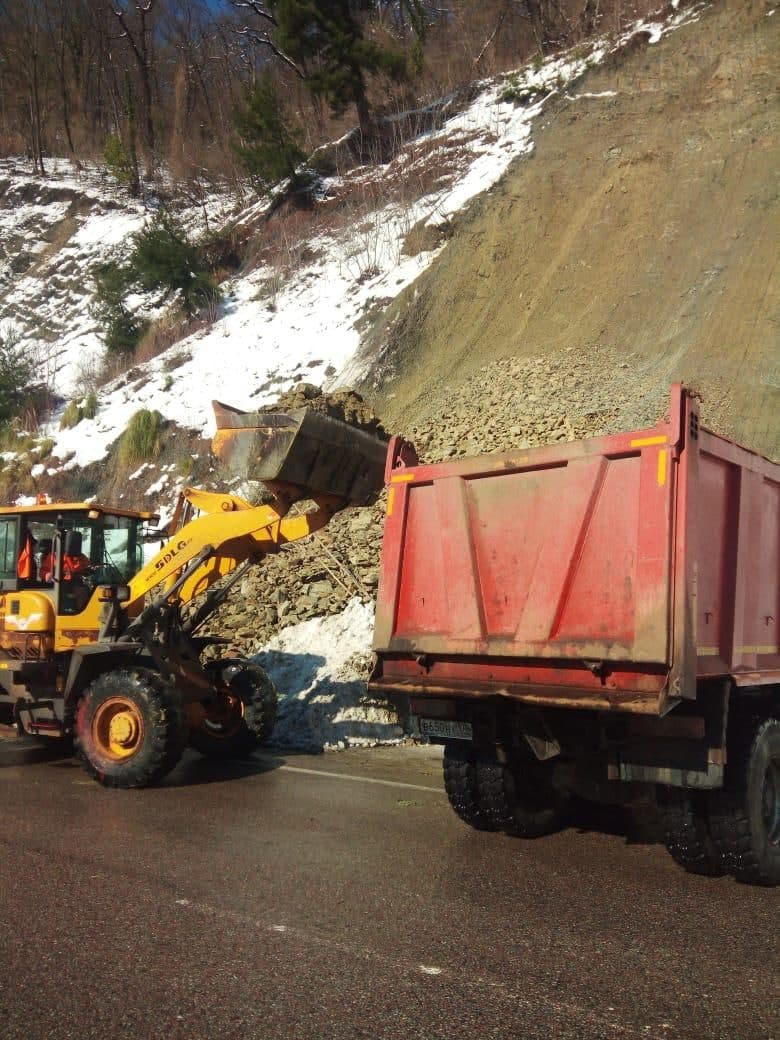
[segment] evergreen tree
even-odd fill
[[[276,23],[275,37],[279,47],[304,70],[308,87],[314,95],[324,98],[336,115],[343,113],[350,104],[355,105],[361,130],[364,134],[371,130],[370,110],[367,93],[367,77],[381,73],[400,80],[406,72],[406,60],[403,52],[392,50],[366,38],[363,31],[363,15],[374,10],[376,4],[365,0],[275,0],[272,7]],[[410,15],[411,23],[420,37],[425,29],[421,0],[404,0],[403,7]]]
[[[142,287],[147,290],[163,289],[168,293],[179,293],[186,312],[191,315],[200,308],[219,301],[219,291],[209,278],[197,248],[190,243],[184,231],[169,213],[163,211],[134,237],[134,247],[127,265]]]
[[[96,288],[96,295],[93,314],[103,327],[103,335],[106,351],[109,355],[131,355],[139,341],[145,327],[132,313],[125,304],[125,296],[131,285],[132,277],[128,269],[113,261],[108,261],[97,266],[93,272]]]
[[[266,192],[275,184],[288,178],[296,182],[296,169],[305,157],[285,119],[281,103],[269,78],[264,78],[248,96],[246,106],[236,113],[235,120],[240,140],[235,147],[235,151],[244,168],[259,191]]]
[[[0,328],[0,425],[7,425],[9,421],[20,414],[27,401],[34,372],[32,361],[19,349],[15,338],[12,334],[4,333]]]

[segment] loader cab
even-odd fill
[[[77,615],[82,613],[97,585],[126,584],[143,565],[143,530],[145,522],[153,518],[150,514],[108,510],[87,504],[31,506],[16,512],[0,510],[0,595],[30,591],[42,592],[53,604],[57,615]]]

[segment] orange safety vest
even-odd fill
[[[17,566],[17,576],[21,579],[31,579],[33,572],[32,538],[28,535],[19,556]]]
[[[73,556],[65,554],[63,558],[63,580],[70,581],[75,574],[76,577],[90,569],[90,560],[84,555]]]

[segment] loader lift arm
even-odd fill
[[[276,552],[284,545],[308,536],[324,527],[345,502],[332,496],[317,495],[310,498],[317,506],[316,511],[292,516],[286,515],[292,497],[279,496],[272,505],[254,506],[237,496],[186,488],[182,497],[200,511],[200,515],[177,529],[155,556],[129,581],[130,595],[127,605],[129,611],[158,585],[172,582],[199,556],[209,549],[199,567],[193,571],[179,591],[180,602],[187,603],[246,561]]]

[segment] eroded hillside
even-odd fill
[[[529,419],[549,413],[552,428],[565,422],[575,433],[598,399],[606,427],[625,427],[658,414],[671,380],[682,379],[702,390],[707,423],[770,456],[780,456],[780,163],[777,86],[780,81],[780,16],[766,3],[724,0],[703,11],[699,20],[653,46],[638,45],[631,56],[589,73],[546,113],[532,158],[518,160],[498,188],[477,203],[436,264],[403,300],[388,320],[381,373],[366,382],[386,420],[395,428],[425,431],[447,422],[455,385],[475,388],[469,399],[475,429],[508,412],[507,441],[527,440]],[[500,358],[548,360],[557,371],[566,371],[566,357],[576,358],[576,380],[550,379],[546,400],[525,404],[523,364],[492,366]]]

